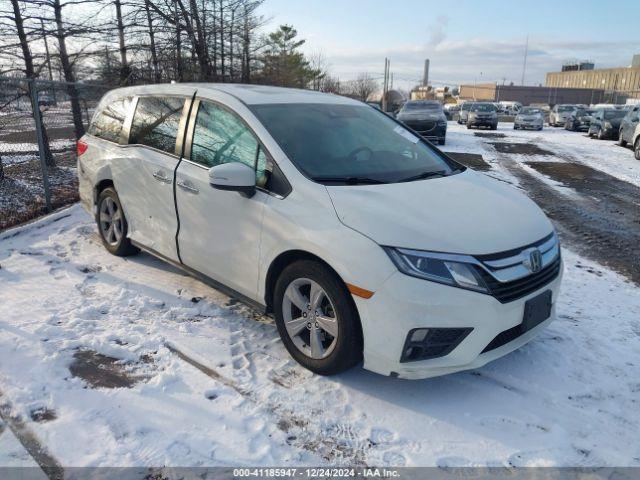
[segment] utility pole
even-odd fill
[[[387,93],[389,85],[389,74],[390,62],[388,58],[385,58],[384,78],[383,83],[382,99],[381,103],[382,111],[387,112]]]
[[[529,36],[527,35],[526,39],[524,55],[523,68],[521,81],[521,85],[524,86],[525,78],[526,67],[528,51],[528,42]]]

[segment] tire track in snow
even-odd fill
[[[11,414],[12,409],[9,401],[5,399],[4,394],[0,390],[0,420],[2,420],[20,443],[50,480],[64,480],[64,470],[60,463],[49,453],[47,449],[27,426],[22,419]]]

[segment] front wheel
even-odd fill
[[[128,230],[128,226],[119,198],[115,189],[108,187],[100,192],[98,199],[96,220],[100,236],[103,244],[108,251],[117,256],[128,256],[138,253],[139,249],[131,244],[131,242],[127,236]]]
[[[276,324],[281,338],[288,351],[295,360],[307,369],[322,375],[330,375],[339,373],[352,367],[362,359],[362,335],[359,319],[355,305],[345,285],[335,273],[320,262],[309,260],[302,260],[293,263],[284,269],[276,283],[273,302]]]
[[[637,138],[635,142],[634,153],[636,160],[640,160],[640,137]]]
[[[626,139],[625,141],[623,137],[622,130],[619,134],[618,143],[619,146],[625,147],[627,144]]]

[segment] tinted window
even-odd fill
[[[258,143],[255,137],[243,121],[234,114],[223,108],[211,103],[202,102],[197,113],[191,152],[191,160],[206,166],[210,167],[224,163],[235,162],[241,162],[255,168]]]
[[[425,102],[419,101],[417,102],[408,102],[404,105],[403,110],[441,110],[441,104],[437,102]]]
[[[457,167],[429,146],[386,115],[374,109],[359,105],[311,104],[265,104],[252,106],[253,110],[294,164],[309,177],[319,182],[348,184],[364,177],[369,180],[384,182],[400,181],[419,174],[442,172],[450,175]]]
[[[179,124],[185,100],[184,98],[174,97],[139,97],[131,128],[129,144],[142,144],[169,153],[175,153],[175,146]]]
[[[99,138],[118,143],[131,98],[121,98],[109,104],[97,113],[89,129],[89,133]]]
[[[496,110],[493,104],[476,104],[472,106],[471,111],[478,112],[495,112]]]
[[[625,116],[626,112],[625,110],[608,110],[604,112],[604,118],[606,119],[610,119],[621,118]]]

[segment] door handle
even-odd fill
[[[199,193],[199,190],[189,182],[187,181],[178,181],[177,184],[179,187],[185,190],[195,194]]]
[[[160,181],[164,183],[171,183],[171,179],[166,176],[162,171],[159,170],[153,173],[153,177]]]

